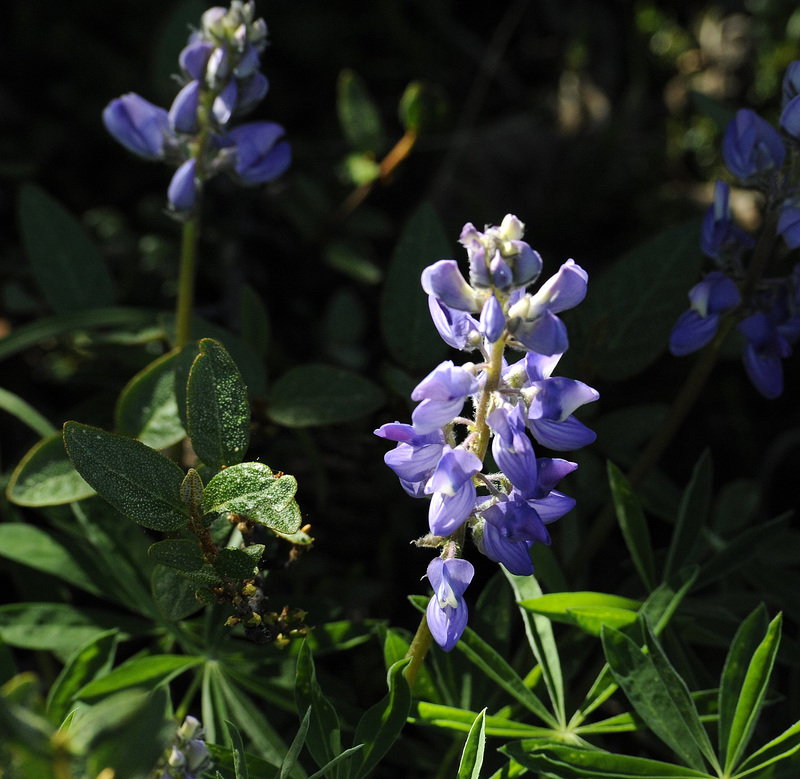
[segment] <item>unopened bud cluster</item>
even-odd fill
[[[435,592],[427,609],[428,625],[435,640],[447,652],[454,647],[466,626],[468,611],[462,594],[473,577],[473,565],[462,557],[467,528],[477,549],[518,576],[534,573],[529,551],[534,542],[551,543],[546,526],[569,511],[576,501],[553,488],[578,465],[565,459],[535,456],[533,442],[556,451],[574,450],[594,440],[596,435],[572,415],[577,408],[600,397],[596,391],[581,382],[551,375],[568,344],[566,328],[557,314],[578,304],[585,297],[588,274],[570,259],[533,294],[525,289],[538,279],[542,266],[541,256],[522,240],[524,225],[512,214],[480,233],[471,223],[464,226],[460,239],[469,259],[469,282],[464,278],[455,260],[439,260],[421,273],[435,327],[445,342],[456,349],[480,353],[476,360],[457,367],[451,360],[442,363],[415,387],[411,397],[419,402],[412,414],[412,424],[386,424],[374,432],[398,445],[384,456],[386,463],[394,470],[407,494],[429,500],[429,533],[418,545],[439,547],[441,554],[428,565],[427,576]],[[484,472],[484,461],[491,441],[491,453],[499,472]],[[506,348],[522,353],[515,362],[506,362]],[[466,402],[471,406],[471,416],[461,416]]]
[[[254,3],[234,0],[229,9],[214,6],[203,14],[200,28],[191,34],[187,45],[179,55],[181,88],[168,111],[151,103],[133,92],[112,101],[103,112],[103,120],[110,133],[129,150],[146,159],[160,160],[177,167],[168,188],[168,198],[171,208],[178,213],[187,213],[195,208],[204,181],[219,172],[224,172],[239,183],[247,185],[265,183],[280,176],[290,164],[291,152],[282,127],[272,122],[256,121],[230,128],[231,120],[245,116],[265,97],[269,83],[260,70],[260,56],[266,45],[267,29],[263,19],[255,18]]]
[[[776,129],[752,110],[740,110],[728,126],[721,145],[725,165],[741,186],[759,190],[764,196],[763,223],[758,241],[734,223],[729,206],[730,188],[724,181],[716,181],[713,203],[707,213],[702,227],[701,248],[717,267],[689,291],[690,307],[674,325],[670,339],[670,350],[678,357],[695,351],[714,339],[723,316],[734,315],[743,340],[742,357],[747,374],[758,391],[767,398],[775,398],[783,392],[783,360],[791,354],[793,345],[800,339],[800,263],[787,268],[781,252],[775,249],[774,242],[779,235],[789,250],[800,246],[800,60],[790,65],[784,76],[780,130]],[[784,263],[784,275],[768,277],[758,268],[750,283],[752,261],[758,251],[770,251],[769,262]]]

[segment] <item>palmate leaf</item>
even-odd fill
[[[653,732],[662,740],[690,767],[700,771],[704,770],[703,754],[714,764],[716,759],[687,687],[666,659],[649,625],[645,623],[643,627],[648,655],[629,637],[611,627],[604,627],[602,635],[603,648],[611,672],[638,714]]]
[[[566,779],[709,779],[710,774],[683,766],[644,758],[615,754],[598,750],[556,745],[542,745],[539,740],[515,742],[502,747],[501,751],[520,764],[534,771],[544,772]]]
[[[298,711],[304,711],[311,707],[311,719],[306,741],[308,749],[317,764],[321,767],[338,757],[342,752],[339,720],[335,710],[330,702],[324,695],[317,682],[313,659],[308,644],[304,641],[297,660],[297,671],[295,685],[295,699]],[[331,775],[338,777],[346,775],[338,769]]]
[[[485,727],[486,711],[485,707],[476,717],[467,737],[462,753],[458,771],[458,779],[478,779],[483,762],[485,746]]]
[[[655,559],[647,523],[638,498],[633,492],[628,481],[619,468],[609,461],[608,466],[608,476],[618,520],[625,542],[637,571],[648,591],[652,591],[655,586]]]
[[[403,659],[393,664],[388,670],[387,679],[388,693],[384,698],[365,712],[360,719],[354,737],[354,745],[362,747],[353,757],[350,763],[349,779],[363,779],[378,763],[395,742],[404,726],[411,706],[411,691],[403,672],[411,659]]]
[[[535,576],[516,576],[509,573],[503,566],[502,570],[512,587],[521,612],[526,633],[531,650],[539,665],[557,718],[561,722],[565,722],[564,690],[560,659],[550,620],[543,616],[531,616],[522,604],[541,599],[542,593]]]
[[[763,635],[763,612],[757,610],[745,622],[737,633],[725,664],[720,689],[720,753],[724,758],[726,772],[732,771],[738,764],[751,737],[759,714],[780,643],[782,618],[780,613],[774,618]],[[755,641],[760,632],[763,637],[754,648]]]

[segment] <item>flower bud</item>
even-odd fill
[[[187,45],[179,54],[179,63],[182,70],[193,79],[198,80],[204,80],[206,76],[206,71],[211,53],[215,50],[215,46],[210,42],[202,40],[195,40]]]
[[[779,134],[772,126],[750,109],[740,109],[727,127],[722,144],[722,152],[726,167],[744,183],[753,183],[756,177],[782,167],[785,154],[785,150]],[[791,134],[792,130],[782,124],[791,104],[785,108],[781,121],[782,126]],[[795,126],[793,120],[788,120],[791,128]]]
[[[121,144],[134,153],[147,159],[158,159],[163,157],[165,136],[169,133],[169,122],[167,112],[134,93],[129,93],[111,102],[103,112],[103,120],[107,129]]]
[[[236,175],[241,182],[247,184],[263,183],[274,180],[287,169],[291,161],[291,150],[287,142],[276,143],[285,134],[282,126],[269,122],[253,122],[240,125],[229,132],[221,139],[220,144],[223,148],[231,148],[235,150],[233,165]]]
[[[174,100],[168,114],[171,127],[174,131],[189,134],[197,132],[198,128],[199,82],[194,79],[183,87]]]
[[[219,38],[224,35],[224,22],[227,12],[226,8],[220,7],[212,7],[203,13],[201,17],[201,23],[203,31],[208,37]]]
[[[178,168],[172,178],[168,188],[168,197],[171,207],[179,212],[188,212],[194,207],[197,197],[197,186],[195,178],[196,164],[196,158],[190,158]]]

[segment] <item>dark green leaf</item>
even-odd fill
[[[235,779],[249,779],[249,775],[246,760],[244,747],[241,735],[235,725],[232,722],[225,720],[226,732],[226,739],[233,754],[233,760],[235,775]]]
[[[556,716],[560,722],[565,722],[564,693],[563,679],[559,655],[550,620],[542,616],[531,616],[522,603],[542,598],[542,593],[535,576],[516,576],[510,573],[503,567],[503,572],[511,585],[522,615],[528,641],[534,656],[542,669],[542,673]]]
[[[117,630],[113,629],[96,635],[87,643],[77,649],[67,662],[51,688],[47,700],[47,712],[49,717],[56,725],[60,724],[68,713],[78,691],[92,680],[101,677],[110,671],[113,664],[117,643]]]
[[[670,331],[677,318],[688,306],[687,290],[697,281],[702,261],[702,254],[699,247],[699,220],[694,220],[663,232],[625,255],[607,271],[590,281],[588,297],[569,317],[570,342],[579,346],[569,357],[593,368],[601,378],[618,381],[634,376],[654,362],[666,349]]]
[[[297,670],[295,684],[295,699],[298,711],[304,711],[311,707],[311,719],[306,741],[309,752],[320,767],[337,757],[342,752],[339,719],[331,703],[324,695],[317,682],[313,659],[307,642],[303,642],[297,661]],[[333,776],[339,776],[338,770]]]
[[[150,546],[148,550],[149,557],[156,563],[183,571],[197,571],[203,566],[204,558],[200,544],[196,540],[186,539],[166,539]]]
[[[152,593],[153,599],[160,613],[166,620],[173,622],[182,620],[199,610],[203,605],[195,595],[195,586],[173,568],[162,565],[155,565],[152,576]],[[209,591],[210,595],[216,600],[215,596]]]
[[[800,750],[800,722],[797,722],[773,740],[747,758],[737,769],[736,776],[741,777],[761,770],[774,763],[787,758]]]
[[[284,759],[281,764],[279,772],[274,779],[288,779],[292,770],[296,764],[300,753],[305,742],[310,722],[311,713],[311,709],[309,706],[301,722],[296,735]]]
[[[359,721],[354,738],[354,744],[364,746],[353,758],[350,765],[350,779],[363,779],[378,763],[395,742],[404,726],[411,706],[411,691],[403,672],[411,659],[403,659],[392,665],[388,671],[387,678],[388,693],[386,697],[366,711]]]
[[[592,749],[586,749],[570,746],[548,745],[541,746],[541,741],[519,741],[504,746],[500,750],[522,765],[534,771],[551,773],[563,779],[671,779],[678,777],[689,779],[709,779],[710,774],[682,766],[644,758],[615,754]]]
[[[380,115],[362,79],[353,70],[345,69],[340,72],[337,84],[337,111],[340,123],[345,136],[350,145],[359,151],[380,152],[384,143]]]
[[[94,595],[103,596],[104,590],[98,572],[89,554],[81,548],[71,549],[53,534],[26,524],[9,522],[0,524],[0,556],[10,559],[34,569],[57,577]]]
[[[8,390],[0,388],[0,409],[14,416],[44,438],[51,436],[57,432],[54,426],[34,408],[21,398]]]
[[[384,342],[392,358],[402,366],[413,372],[428,371],[441,360],[448,350],[432,323],[427,296],[422,289],[420,279],[422,270],[440,259],[451,257],[452,249],[436,212],[430,203],[423,203],[412,215],[402,233],[389,266],[379,309],[381,330]]]
[[[738,648],[735,658],[736,666],[747,664],[747,670],[742,678],[740,668],[734,666],[729,669],[727,660],[720,695],[720,702],[729,705],[737,682],[741,677],[741,686],[730,725],[725,756],[725,773],[731,772],[736,768],[753,733],[774,664],[780,642],[782,621],[780,612],[771,622],[763,639],[756,648],[748,662],[745,656],[753,641],[753,636],[748,634],[757,629],[760,618],[755,616],[742,634],[737,634],[737,638],[742,638],[742,646]],[[723,688],[726,692],[723,702]],[[722,733],[722,720],[719,728]]]
[[[256,574],[258,561],[263,551],[265,545],[254,545],[246,549],[228,548],[221,549],[214,561],[214,569],[222,576],[237,579],[246,579],[251,578]]]
[[[75,422],[67,422],[64,427],[64,441],[69,455],[77,471],[101,496],[123,514],[143,526],[162,531],[177,530],[187,524],[188,511],[180,499],[180,488],[185,474],[175,463],[138,441]]]
[[[240,463],[244,457],[249,443],[250,409],[246,387],[234,361],[221,344],[209,338],[200,340],[200,354],[195,358],[189,374],[187,385],[187,411],[188,429],[193,448],[202,462],[217,469]]]
[[[449,729],[455,731],[467,733],[471,730],[478,716],[475,712],[448,706],[419,701],[412,706],[410,721],[422,723],[435,727]],[[508,738],[522,738],[527,737],[546,738],[553,737],[553,729],[518,722],[501,716],[485,716],[485,735]]]
[[[704,768],[703,758],[696,742],[693,728],[687,723],[696,721],[697,727],[703,730],[688,691],[666,661],[657,666],[652,657],[645,654],[635,642],[614,628],[604,627],[602,634],[603,649],[612,674],[638,714],[653,732],[671,748],[683,762],[699,771]],[[666,669],[668,675],[666,680],[660,672]],[[687,699],[690,705],[686,709]]]
[[[199,656],[159,654],[132,658],[100,678],[88,683],[77,692],[76,698],[88,701],[106,696],[128,688],[143,687],[150,689],[167,682],[186,671],[203,663],[206,658]]]
[[[399,103],[398,112],[402,125],[407,132],[417,134],[431,131],[439,125],[446,113],[446,105],[442,93],[434,86],[418,81],[412,81],[406,87]]]
[[[60,505],[84,499],[96,493],[78,473],[67,455],[61,434],[56,433],[41,440],[30,449],[12,472],[6,491],[8,499],[15,504],[25,506],[37,506]]]
[[[182,440],[187,435],[179,415],[175,391],[175,367],[179,353],[174,350],[157,359],[132,378],[121,392],[115,410],[115,424],[117,432],[128,437],[137,439],[154,449],[164,449]]]
[[[372,413],[384,403],[384,394],[373,382],[350,370],[312,363],[295,368],[286,373],[273,385],[268,398],[267,414],[274,422],[289,427],[302,427],[335,424],[359,418]]]
[[[628,481],[618,467],[608,461],[608,475],[618,521],[633,562],[646,588],[650,591],[655,587],[655,560],[646,519],[636,496],[633,492]]]
[[[240,299],[240,328],[242,340],[251,348],[256,355],[263,359],[267,356],[269,345],[271,330],[266,304],[261,297],[251,285],[245,284],[241,286]]]
[[[682,497],[679,512],[665,564],[663,577],[666,581],[673,571],[695,562],[698,557],[699,540],[702,529],[706,523],[710,506],[712,487],[712,464],[710,452],[707,448],[694,468],[691,480]]]
[[[296,480],[291,475],[274,475],[268,466],[254,461],[233,466],[222,471],[212,478],[204,490],[203,509],[207,515],[226,513],[242,514],[251,520],[275,529],[282,533],[292,533],[297,531],[301,524],[300,515],[286,510],[292,506],[297,487]]]
[[[485,745],[486,729],[486,711],[485,707],[477,716],[470,730],[463,749],[457,775],[458,779],[478,779],[483,762]]]
[[[21,188],[19,198],[19,214],[23,242],[38,284],[47,301],[56,313],[61,314],[112,305],[114,296],[112,280],[97,249],[74,217],[55,200],[37,186],[28,184]]]

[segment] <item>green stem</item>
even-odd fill
[[[183,225],[182,240],[176,309],[176,335],[175,346],[180,349],[184,347],[190,340],[191,320],[194,298],[195,274],[199,233],[199,218],[195,213],[186,220]]]
[[[423,614],[415,635],[409,648],[406,654],[406,658],[411,658],[411,662],[405,669],[404,674],[410,686],[413,686],[426,655],[432,643],[433,638],[428,625],[426,615]]]

